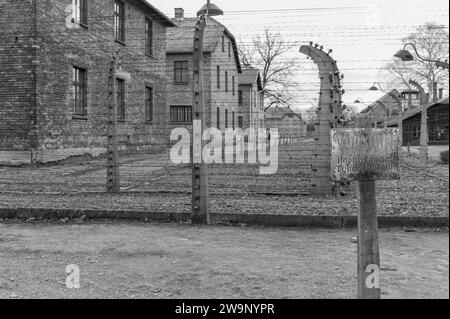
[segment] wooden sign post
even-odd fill
[[[378,240],[378,227],[376,211],[376,180],[391,180],[400,178],[399,160],[400,138],[400,129],[337,129],[331,131],[332,150],[331,165],[331,178],[335,181],[357,181],[357,188],[359,205],[358,220],[358,250],[357,254],[358,272],[358,299],[380,299],[380,260]]]

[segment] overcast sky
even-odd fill
[[[384,78],[379,69],[392,59],[392,55],[401,48],[401,38],[406,36],[418,26],[426,22],[434,22],[448,26],[449,10],[448,0],[379,0],[375,1],[345,0],[334,1],[326,0],[303,1],[295,0],[257,1],[253,0],[217,0],[212,1],[225,12],[225,16],[216,18],[224,23],[237,38],[247,42],[253,37],[267,28],[275,32],[279,32],[291,43],[297,47],[291,54],[299,54],[301,70],[295,72],[295,81],[299,83],[299,88],[303,93],[293,107],[298,108],[305,108],[317,98],[317,87],[319,83],[314,69],[309,61],[297,51],[302,44],[313,41],[333,50],[333,56],[338,62],[338,66],[345,75],[344,87],[347,92],[344,96],[344,101],[349,104],[359,97],[366,103],[371,103],[379,97],[380,93],[366,91],[374,81],[383,82]],[[185,16],[193,16],[207,1],[159,0],[148,1],[172,18],[175,7],[185,8]]]

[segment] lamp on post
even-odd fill
[[[198,11],[197,16],[198,16],[194,30],[193,37],[193,96],[192,113],[193,123],[192,146],[192,213],[191,218],[193,224],[210,224],[209,198],[208,171],[207,165],[202,158],[202,152],[204,144],[202,139],[202,135],[206,127],[206,113],[204,91],[205,93],[203,74],[204,74],[203,53],[203,49],[204,35],[207,23],[207,16],[213,16],[222,15],[223,11],[209,1]]]
[[[438,60],[426,59],[420,56],[414,44],[412,43],[406,43],[403,48],[403,49],[397,52],[394,56],[395,57],[400,59],[403,61],[407,62],[412,61],[414,60],[414,56],[412,55],[410,51],[406,50],[406,48],[409,44],[414,50],[418,58],[423,61],[435,63],[438,68],[443,68],[448,70],[449,68],[449,64],[447,61],[443,62]]]

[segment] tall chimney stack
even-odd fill
[[[174,9],[175,11],[175,19],[183,19],[184,17],[184,9],[182,8],[176,8]]]

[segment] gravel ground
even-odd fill
[[[187,225],[122,223],[98,224],[10,224],[0,223],[0,298],[354,298],[356,294],[356,245],[349,242],[354,232],[346,230],[329,231],[323,230],[233,227],[196,227]],[[380,235],[382,298],[449,298],[449,233],[431,231],[405,232],[398,230],[381,230]],[[65,269],[68,264],[76,264],[80,269],[80,289],[70,290],[65,287]]]
[[[168,154],[129,156],[121,159],[121,178],[122,194],[113,196],[105,194],[105,162],[101,160],[19,168],[0,167],[0,208],[71,208],[95,210],[126,210],[162,212],[190,212],[191,171],[189,167],[169,164]],[[236,213],[326,215],[357,215],[357,203],[352,187],[344,189],[346,195],[335,197],[316,197],[309,195],[311,152],[311,145],[307,144],[301,147],[294,145],[280,147],[279,169],[276,175],[260,175],[257,165],[214,165],[210,167],[210,205],[212,213]],[[377,181],[378,215],[383,216],[448,216],[449,196],[449,166],[432,161],[425,167],[413,156],[409,156],[404,152],[402,158],[402,179],[398,181]]]

